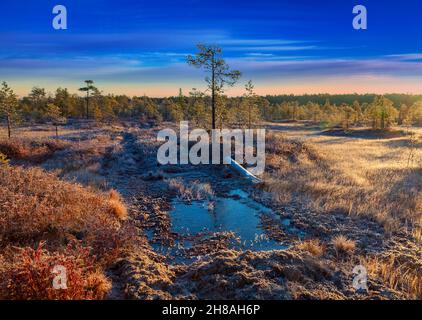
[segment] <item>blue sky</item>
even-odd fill
[[[204,89],[202,72],[186,65],[185,58],[187,54],[194,53],[197,42],[218,44],[223,48],[224,56],[230,66],[243,72],[241,83],[226,92],[233,95],[242,94],[242,84],[251,78],[260,94],[292,93],[387,92],[422,92],[422,25],[420,19],[422,4],[412,0],[395,1],[389,0],[285,1],[246,1],[216,0],[211,2],[192,0],[183,1],[73,0],[36,0],[14,1],[0,2],[0,80],[7,80],[19,94],[26,94],[34,85],[44,87],[53,92],[59,85],[75,92],[84,79],[93,79],[104,92],[159,96],[175,95],[180,87],[187,91],[193,87]],[[357,31],[352,28],[352,8],[359,3],[368,8],[368,30]],[[51,25],[53,17],[52,8],[59,3],[68,8],[68,30],[54,30]]]

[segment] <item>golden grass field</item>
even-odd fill
[[[371,215],[379,221],[385,224],[386,228],[399,228],[404,225],[397,220],[404,219],[416,223],[415,234],[420,237],[420,227],[422,223],[422,128],[409,128],[415,134],[412,138],[408,136],[386,139],[357,138],[325,136],[311,130],[297,130],[298,124],[284,124],[282,134],[277,130],[271,131],[270,141],[283,139],[301,141],[320,159],[319,166],[316,161],[304,162],[299,166],[294,164],[285,164],[288,168],[284,168],[281,162],[279,169],[282,175],[297,174],[296,179],[290,180],[291,184],[285,187],[299,188],[303,188],[304,194],[311,197],[314,206],[327,211],[341,209],[352,214],[365,215]],[[284,187],[275,181],[273,187]],[[269,174],[269,180],[274,179],[274,174]]]
[[[290,202],[294,196],[306,206],[325,215],[338,212],[342,212],[352,216],[366,216],[380,224],[386,232],[385,239],[397,234],[413,243],[415,257],[408,263],[400,258],[401,245],[397,243],[393,245],[394,253],[384,253],[387,258],[380,259],[364,255],[360,258],[370,274],[378,274],[395,288],[399,288],[404,283],[412,297],[421,297],[422,277],[420,270],[422,251],[422,129],[418,128],[407,128],[414,135],[387,139],[357,138],[327,136],[312,130],[303,130],[300,124],[284,124],[280,126],[271,124],[272,130],[268,136],[269,144],[275,144],[275,153],[296,157],[294,162],[267,153],[268,164],[275,169],[266,173],[266,188],[272,192],[275,199],[281,202]],[[313,242],[302,245],[311,252],[320,252],[317,239]],[[341,238],[333,243],[336,247],[347,246],[354,248],[354,244],[347,244],[347,238]],[[301,142],[298,147],[294,146],[290,152],[292,140]]]

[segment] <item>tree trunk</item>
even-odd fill
[[[86,119],[89,119],[89,91],[87,91],[86,104]]]
[[[214,56],[214,52],[212,55],[212,82],[211,80],[212,90],[212,129],[215,129],[216,127],[216,117],[215,98],[215,67]]]
[[[55,125],[56,139],[58,139],[58,125]]]
[[[7,115],[7,121],[8,135],[9,140],[11,137],[11,130],[10,117],[11,116]]]
[[[249,101],[248,106],[248,128],[251,129],[251,106]]]
[[[385,115],[386,114],[382,113],[381,120],[381,129],[384,130],[385,128]]]

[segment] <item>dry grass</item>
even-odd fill
[[[86,167],[78,169],[74,171],[65,171],[65,173],[62,172],[61,176],[67,180],[74,181],[81,184],[92,188],[98,190],[105,191],[109,189],[107,181],[105,177],[98,172],[98,163],[93,164]]]
[[[210,200],[214,198],[214,193],[210,184],[206,183],[201,183],[197,181],[188,184],[179,178],[177,178],[168,180],[169,189],[177,195],[181,200],[189,202],[197,200],[209,199]]]
[[[2,153],[0,153],[0,165],[5,165],[9,164],[9,160],[10,161],[7,157],[7,156]]]
[[[101,222],[119,229],[120,225],[115,216],[109,213],[114,211],[110,205],[110,201],[106,195],[96,193],[76,184],[61,181],[53,175],[36,168],[26,169],[19,167],[3,166],[0,170],[0,180],[2,181],[0,197],[0,222],[0,232],[4,239],[13,239],[24,242],[46,232],[56,232],[64,234],[89,231],[90,227]]]
[[[94,175],[98,168],[99,161],[101,161],[106,152],[106,148],[111,144],[110,137],[100,135],[84,140],[71,143],[69,147],[61,152],[53,159],[49,160],[42,165],[49,170],[58,170],[63,175],[69,175],[71,178],[73,174],[77,178],[85,179],[87,181]],[[87,178],[83,176],[87,174]]]
[[[121,201],[121,197],[120,193],[116,190],[115,189],[111,189],[109,193],[109,196],[110,200],[119,201]]]
[[[109,204],[111,213],[116,217],[121,220],[123,220],[127,219],[128,213],[126,207],[122,201],[120,194],[115,190],[114,189],[110,191],[109,196]]]
[[[23,139],[5,139],[0,141],[0,153],[4,154],[8,158],[12,160],[22,160],[35,163],[39,163],[46,160],[47,158],[51,157],[54,152],[65,149],[69,144],[59,140],[45,140]]]
[[[134,244],[134,234],[130,226],[120,220],[126,217],[127,212],[117,193],[113,191],[109,194],[99,193],[76,184],[59,180],[56,176],[36,168],[27,169],[2,165],[0,169],[0,231],[0,247],[9,268],[2,271],[3,287],[5,281],[10,287],[11,279],[18,277],[29,277],[33,274],[39,275],[41,283],[36,284],[36,290],[22,291],[16,287],[10,293],[4,292],[0,293],[9,297],[31,299],[39,291],[37,298],[52,298],[51,292],[46,289],[45,285],[49,280],[47,272],[53,262],[62,260],[75,270],[75,277],[83,277],[74,286],[84,288],[80,293],[70,293],[56,298],[91,298],[96,299],[104,296],[104,290],[110,287],[102,271],[117,259],[125,249]],[[75,252],[68,248],[67,244],[75,241],[79,242],[83,249],[90,253],[82,263]],[[39,248],[36,255],[31,248],[37,248],[40,241],[45,241],[45,248]],[[23,248],[25,254],[13,253],[12,247]],[[19,270],[29,273],[23,276]]]
[[[381,278],[391,289],[402,292],[405,292],[410,299],[422,299],[422,276],[421,272],[422,268],[421,262],[415,261],[409,257],[392,254],[386,257],[368,257],[362,258],[361,264],[365,266],[370,278]]]
[[[312,239],[300,243],[297,247],[300,250],[308,252],[314,256],[316,257],[320,257],[324,255],[325,249],[323,245],[322,245],[318,239]]]
[[[349,239],[342,235],[341,235],[334,237],[331,242],[333,246],[337,256],[341,256],[352,255],[356,249],[356,245],[355,241]]]
[[[414,161],[408,164],[408,154],[411,150],[399,140],[372,140],[341,138],[313,137],[306,137],[292,139],[283,134],[277,133],[270,133],[267,138],[267,175],[264,177],[268,188],[273,193],[276,200],[286,203],[297,197],[302,203],[307,203],[312,209],[322,212],[342,212],[354,215],[365,215],[381,223],[387,231],[395,231],[405,228],[415,229],[422,225],[422,173],[421,162],[417,161],[422,159],[422,148],[412,149]]]
[[[16,138],[47,139],[51,139],[55,137],[55,126],[43,125],[33,126],[20,127],[12,128],[12,139]],[[63,127],[65,128],[59,128],[59,135],[64,135],[77,134],[81,131],[75,128]],[[7,127],[3,126],[0,126],[0,139],[7,139],[8,137],[7,131]]]

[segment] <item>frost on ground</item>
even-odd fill
[[[156,135],[159,128],[145,128],[133,122],[122,125],[67,128],[58,140],[25,129],[21,139],[10,141],[0,140],[0,152],[7,156],[10,164],[1,166],[0,218],[2,222],[0,230],[0,298],[34,298],[34,292],[27,288],[10,297],[5,294],[10,288],[14,269],[32,273],[44,278],[42,284],[49,283],[48,269],[51,264],[65,259],[74,272],[78,291],[69,296],[54,297],[44,284],[38,298],[46,298],[218,299],[417,299],[422,297],[422,258],[421,247],[422,175],[420,143],[411,151],[405,136],[373,139],[326,135],[301,129],[300,124],[281,126],[271,123],[267,143],[267,166],[262,185],[252,186],[223,166],[158,166],[156,160]],[[189,203],[203,201],[211,215],[217,207],[214,202],[218,198],[230,197],[235,200],[241,196],[229,194],[234,189],[242,190],[242,194],[271,209],[273,214],[260,214],[260,227],[268,238],[283,242],[287,245],[285,250],[259,251],[243,250],[232,244],[237,242],[236,233],[203,231],[195,234],[181,234],[174,231],[170,214],[174,201]],[[364,265],[368,274],[368,291],[357,291],[353,286],[355,265]],[[86,267],[76,267],[81,260]]]

